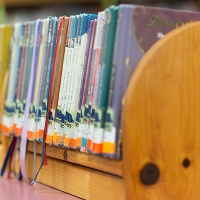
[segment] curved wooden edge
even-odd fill
[[[123,172],[125,181],[126,195],[127,199],[148,200],[170,200],[168,199],[178,200],[199,199],[200,195],[198,187],[200,176],[199,167],[200,169],[200,103],[200,22],[195,22],[184,26],[173,31],[157,42],[144,56],[140,62],[131,79],[125,97],[125,101],[123,111],[123,153],[124,167]],[[157,172],[153,169],[148,170],[149,164],[154,164],[158,170],[158,177],[155,178]],[[152,178],[156,179],[149,185],[146,183]],[[145,177],[141,174],[146,170]],[[189,162],[187,167],[185,161]]]

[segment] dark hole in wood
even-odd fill
[[[64,151],[63,156],[65,161],[66,159],[67,161],[67,151]]]
[[[159,171],[158,167],[154,164],[150,163],[152,164],[148,164],[144,166],[140,173],[140,177],[141,181],[144,185],[151,185],[157,182],[157,181],[159,177]]]
[[[190,160],[187,158],[186,157],[183,161],[183,165],[186,169],[187,168],[190,166]]]

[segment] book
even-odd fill
[[[42,83],[42,88],[40,98],[40,107],[41,117],[39,127],[39,135],[41,140],[43,140],[43,137],[46,120],[46,117],[48,109],[47,105],[49,94],[50,81],[51,77],[53,63],[53,59],[55,46],[57,31],[57,26],[58,18],[56,17],[49,17],[49,23],[47,36],[47,40],[44,64],[44,73],[42,78],[44,79]]]
[[[187,23],[199,20],[200,15],[196,12],[172,10],[168,9],[143,6],[129,5],[121,4],[119,7],[119,11],[116,36],[112,70],[109,99],[108,107],[106,116],[106,120],[103,143],[103,156],[111,158],[120,159],[121,157],[121,142],[123,135],[121,127],[121,113],[122,111],[125,92],[130,78],[139,61],[145,53],[152,45],[170,31]],[[120,38],[124,38],[122,42]]]
[[[98,154],[102,154],[103,139],[105,123],[106,110],[108,103],[109,87],[111,74],[112,64],[114,46],[117,20],[118,14],[118,7],[112,6],[106,10],[106,31],[103,37],[107,37],[106,42],[105,40],[106,45],[104,49],[105,55],[102,56],[102,62],[100,66],[99,64],[100,71],[99,78],[98,83],[99,81],[99,87],[98,91],[96,108],[95,109],[95,118],[94,129],[92,145],[92,153]]]
[[[20,39],[22,34],[23,28],[23,23],[17,23],[15,24],[14,24],[11,42],[11,54],[9,68],[9,74],[7,91],[6,98],[4,105],[4,111],[2,119],[1,129],[4,134],[8,135],[12,133],[13,125],[13,120],[15,105],[15,89],[17,82],[17,74],[20,63],[21,45]]]
[[[72,16],[70,16],[68,26],[66,39],[65,44],[65,48],[63,65],[61,79],[60,87],[59,92],[58,103],[55,116],[54,135],[53,139],[53,143],[54,145],[58,145],[63,144],[64,139],[64,135],[60,130],[62,114],[64,114],[64,110],[66,97],[66,92],[65,94],[66,86],[66,79],[68,75],[68,68],[69,58],[71,53],[70,48],[71,36],[73,28],[72,20]]]
[[[81,141],[81,151],[85,152],[86,150],[87,139],[89,128],[89,117],[91,109],[93,98],[92,100],[93,94],[93,90],[95,83],[97,72],[98,64],[100,53],[101,45],[102,33],[104,21],[104,12],[99,12],[98,14],[97,25],[95,35],[93,51],[92,56],[92,60],[90,69],[90,73],[89,77],[88,82],[87,94],[85,107],[83,107],[82,114],[81,123],[80,128],[82,128],[81,133],[82,138]]]
[[[64,58],[65,62],[63,64],[63,75],[65,75],[65,79],[63,79],[63,87],[61,91],[61,100],[60,105],[59,120],[56,121],[58,122],[56,125],[57,133],[56,138],[56,145],[61,146],[63,146],[65,142],[65,115],[67,115],[67,111],[69,108],[69,96],[70,87],[69,89],[70,79],[72,75],[72,66],[74,54],[74,42],[76,34],[78,22],[77,16],[70,16],[70,25],[68,31],[68,35],[67,48],[65,48],[66,53]]]
[[[73,89],[74,83],[74,78],[76,75],[77,62],[79,49],[78,41],[76,40],[80,33],[81,24],[82,16],[80,15],[76,16],[73,16],[72,19],[72,25],[73,25],[71,42],[70,45],[71,57],[69,60],[69,66],[68,73],[66,93],[67,93],[66,100],[66,106],[64,110],[64,114],[62,114],[61,121],[61,126],[60,130],[64,136],[64,144],[63,142],[64,147],[70,148],[71,145],[72,137],[70,126],[71,126],[73,122],[72,103],[73,105],[72,99],[74,95],[74,87]]]
[[[107,156],[113,158],[116,150],[115,130],[119,127],[116,127],[118,122],[115,123],[115,128],[113,125],[111,119],[113,120],[113,114],[110,110],[111,102],[111,98],[113,94],[114,81],[116,81],[115,76],[115,71],[116,63],[118,63],[118,65],[123,65],[123,61],[122,48],[124,53],[125,49],[126,51],[127,43],[127,37],[124,37],[125,33],[128,29],[129,23],[127,20],[128,16],[128,12],[124,12],[120,5],[119,7],[118,16],[117,22],[116,35],[114,50],[112,65],[112,69],[110,81],[109,95],[108,104],[108,108],[106,112],[106,119],[104,131],[103,143],[103,147],[102,152],[103,156]],[[121,112],[121,111],[122,110],[118,111]]]
[[[80,77],[76,80],[79,81],[77,93],[78,93],[80,97],[79,96],[80,101],[78,102],[77,103],[78,107],[76,108],[80,111],[82,105],[83,97],[84,88],[84,84],[85,83],[81,82],[81,78],[82,79],[84,80],[86,77],[85,69],[83,72],[82,66],[81,69]],[[86,121],[86,125],[84,129],[83,130],[82,134],[81,151],[85,152],[86,148],[86,143],[85,138],[87,137],[88,131],[88,124]],[[86,27],[84,35],[82,37],[82,42],[84,38],[84,37],[88,37],[88,30],[89,26],[88,25],[88,21],[86,23]],[[89,16],[88,20],[94,19],[98,18],[97,17],[97,14],[96,16],[94,15],[89,15],[88,18]],[[84,64],[84,57],[82,57],[82,64],[80,65],[83,66]],[[85,48],[86,48],[86,44],[87,44],[86,41],[89,39],[85,39],[85,43],[84,48]],[[86,53],[86,49],[83,51],[85,52],[81,54],[84,55]],[[88,50],[87,54],[89,54],[89,50]],[[87,62],[87,60],[86,59],[85,66]],[[88,55],[85,55],[86,56],[88,57]],[[89,44],[88,47],[89,48]]]
[[[48,126],[48,130],[46,139],[46,143],[52,144],[53,142],[53,136],[54,138],[54,142],[56,139],[56,133],[54,136],[54,125],[56,110],[58,104],[59,92],[60,87],[61,79],[62,74],[64,57],[65,45],[67,34],[67,30],[68,28],[69,18],[64,16],[59,18],[58,27],[58,31],[56,41],[56,47],[54,57],[54,64],[53,68],[55,72],[54,73],[52,72],[51,82],[52,94],[49,99],[50,103],[51,101],[50,110],[50,114]]]
[[[16,128],[16,135],[19,136],[21,135],[23,126],[24,119],[24,115],[26,103],[26,97],[27,99],[29,81],[30,77],[32,60],[33,54],[33,47],[34,37],[35,31],[36,21],[31,21],[33,22],[28,22],[28,31],[26,41],[26,53],[24,58],[24,63],[22,81],[21,88],[20,101],[18,106],[19,108],[17,123]]]
[[[33,50],[33,54],[31,66],[34,70],[33,71],[33,75],[32,88],[30,102],[30,110],[28,122],[28,139],[33,141],[34,140],[36,139],[35,130],[35,115],[36,111],[34,99],[36,86],[37,74],[38,74],[37,71],[41,69],[39,68],[38,67],[38,63],[40,48],[41,44],[42,28],[43,24],[42,20],[38,19],[36,22],[35,32],[34,35]],[[27,101],[26,102],[27,104]]]
[[[0,94],[2,91],[2,87],[4,79],[4,77],[6,73],[9,69],[10,50],[10,43],[12,35],[12,33],[13,29],[11,25],[1,25],[0,28],[0,41],[2,41],[0,47]],[[3,101],[0,97],[0,108],[4,108],[3,107],[4,102]],[[0,124],[1,124],[2,118],[2,113],[4,112],[0,112]],[[1,125],[0,126],[1,128]]]
[[[35,131],[34,129],[36,140],[40,141],[39,140],[41,139],[42,141],[42,135],[39,135],[39,127],[41,116],[41,110],[39,107],[41,91],[43,81],[44,67],[44,63],[46,52],[47,36],[48,32],[49,18],[43,20],[42,31],[41,39],[40,44],[40,49],[38,61],[38,68],[36,77],[35,90],[34,94],[33,105],[35,108]]]
[[[78,89],[77,87],[77,96],[79,92],[79,96],[77,100],[78,100],[77,107],[76,119],[75,119],[73,135],[71,147],[74,148],[76,148],[76,144],[78,133],[78,128],[80,121],[80,116],[83,100],[84,85],[86,77],[87,68],[87,64],[89,57],[89,51],[91,42],[93,26],[94,24],[94,20],[92,20],[89,16],[88,23],[89,23],[88,28],[88,37],[86,46],[86,50],[84,59],[84,63],[82,68],[81,77],[77,78],[77,81],[80,81],[80,85]],[[93,16],[96,17],[98,16]]]
[[[98,83],[98,74],[99,64],[100,54],[102,47],[102,34],[104,29],[105,15],[105,11],[99,13],[98,18],[97,30],[96,32],[94,46],[95,54],[92,61],[93,69],[92,73],[91,73],[88,91],[88,97],[87,102],[89,99],[89,104],[87,103],[83,113],[83,128],[82,139],[81,150],[82,152],[86,152],[86,148],[90,124],[89,122],[91,114],[91,107],[92,109],[95,105],[95,97],[96,93],[94,91],[95,87]]]
[[[22,84],[24,69],[24,63],[26,52],[26,46],[27,48],[26,42],[27,38],[28,30],[29,23],[27,22],[26,21],[23,25],[23,28],[21,37],[22,43],[21,56],[20,63],[17,76],[17,86],[15,91],[16,93],[16,102],[13,120],[13,133],[17,135],[19,134],[17,130],[17,125],[19,114],[20,101],[21,103],[22,99],[20,98],[21,96],[22,88]]]

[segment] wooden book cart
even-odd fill
[[[200,200],[200,191],[199,187],[200,179],[200,21],[186,25],[171,32],[158,42],[145,54],[134,73],[130,81],[125,97],[123,112],[123,146],[122,144],[123,158],[121,161],[111,160],[80,152],[54,147],[47,147],[48,162],[48,166],[42,168],[37,180],[47,185],[69,193],[84,199],[99,200],[166,200]],[[33,143],[30,142],[28,147],[27,162],[27,171],[29,178],[33,177]],[[37,144],[37,153],[41,155],[41,145]],[[37,162],[39,168],[40,160],[40,156],[38,155]]]

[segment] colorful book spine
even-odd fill
[[[92,60],[93,60],[95,55],[94,52],[94,44],[96,32],[97,26],[97,21],[95,18],[94,23],[92,29],[91,41],[90,44],[88,57],[86,71],[85,79],[84,84],[84,88],[82,98],[82,106],[80,112],[79,120],[78,133],[77,138],[76,147],[81,147],[82,141],[82,130],[84,125],[83,124],[83,118],[82,113],[84,113],[85,107],[87,100],[87,96],[89,85],[90,76],[92,72]],[[89,143],[88,144],[89,146]]]
[[[17,135],[21,135],[22,131],[23,124],[24,120],[24,115],[26,103],[26,97],[27,99],[29,81],[30,77],[32,60],[33,54],[33,49],[34,37],[35,31],[36,21],[31,21],[33,22],[29,22],[28,30],[28,34],[26,42],[27,43],[25,60],[24,63],[24,71],[23,75],[22,84],[21,91],[22,89],[20,100],[20,110],[19,112],[17,125],[16,127]]]
[[[84,111],[83,124],[82,142],[81,147],[81,151],[86,152],[87,141],[88,137],[89,129],[89,122],[91,111],[92,106],[94,106],[94,88],[97,82],[97,74],[99,65],[99,61],[102,42],[102,35],[103,31],[104,23],[105,12],[100,12],[98,16],[98,20],[97,29],[95,37],[94,48],[95,54],[93,58],[94,58],[92,63],[93,67],[92,66],[93,70],[90,76],[88,92],[87,104]]]
[[[76,148],[80,148],[82,152],[83,151],[84,151],[85,148],[84,148],[86,141],[84,133],[85,131],[85,134],[88,127],[87,113],[89,104],[89,100],[91,89],[92,80],[94,68],[94,64],[96,53],[96,46],[97,40],[99,33],[100,22],[102,17],[102,12],[99,12],[98,15],[96,23],[94,36],[94,41],[92,46],[91,55],[91,59],[88,68],[88,73],[86,76],[86,81],[84,87],[84,95],[83,100],[84,104],[82,106],[80,120],[78,132],[78,134]]]
[[[2,51],[3,47],[3,43],[0,43],[0,92],[1,90],[1,89],[3,81],[3,76],[2,61],[2,57],[3,59],[2,55],[3,49]],[[0,25],[0,41],[3,41],[3,35],[4,25]],[[5,75],[5,72],[4,73]]]
[[[6,73],[9,69],[10,51],[10,43],[12,35],[12,33],[13,29],[11,25],[1,25],[0,28],[0,36],[2,43],[1,41],[0,50],[0,84],[0,94],[2,90],[2,86],[4,79],[4,77]],[[0,130],[1,128],[2,116],[3,112],[2,111],[4,110],[1,110],[0,113]],[[4,103],[1,97],[0,100],[0,108],[3,108],[3,105]]]
[[[22,88],[22,84],[24,69],[24,64],[26,52],[26,42],[27,38],[28,30],[29,23],[27,21],[23,26],[23,32],[21,38],[22,48],[21,52],[21,56],[19,68],[17,80],[16,97],[16,105],[14,114],[13,125],[13,133],[14,131],[15,135],[19,135],[20,134],[17,128],[18,119],[19,115],[19,109],[21,101],[20,97],[21,97]]]
[[[30,111],[29,118],[28,135],[28,139],[33,141],[34,140],[36,139],[35,130],[35,116],[36,110],[34,102],[34,98],[36,86],[37,74],[38,74],[37,71],[41,69],[39,68],[38,67],[38,62],[40,49],[40,45],[42,32],[42,27],[43,23],[42,20],[38,19],[36,23],[35,33],[34,35],[34,39],[33,52],[32,65],[34,69],[33,74],[33,83],[31,95],[30,104]]]
[[[113,120],[114,114],[110,108],[111,104],[112,106],[112,102],[113,88],[116,80],[115,77],[116,69],[116,65],[121,66],[119,65],[124,65],[123,57],[125,54],[125,50],[124,50],[122,55],[122,49],[126,49],[126,48],[128,44],[127,42],[128,38],[124,36],[129,26],[129,22],[127,21],[128,17],[128,12],[125,12],[119,5],[118,18],[116,32],[116,37],[115,41],[113,58],[112,63],[112,69],[110,81],[109,97],[108,102],[108,108],[106,112],[106,118],[104,134],[103,141],[103,147],[102,152],[103,156],[107,156],[111,158],[113,158],[115,154],[116,148],[116,128],[119,128],[118,123],[120,122],[115,122],[115,128],[113,125]],[[117,110],[120,111],[121,113],[121,110]]]
[[[49,99],[50,102],[51,100],[50,112],[50,116],[49,120],[48,131],[46,141],[46,143],[52,144],[53,143],[53,136],[56,137],[56,135],[54,135],[54,125],[56,110],[58,102],[59,92],[63,67],[64,55],[65,45],[67,33],[69,18],[64,16],[59,18],[58,32],[56,42],[56,46],[54,58],[54,63],[53,70],[56,72],[52,72],[51,85],[52,90],[52,94]],[[57,139],[55,138],[54,138],[55,141]]]
[[[68,29],[67,31],[67,35],[65,43],[65,48],[63,65],[62,72],[60,87],[59,94],[58,103],[56,112],[55,116],[56,114],[54,129],[54,138],[53,143],[56,145],[62,145],[64,141],[64,134],[61,130],[60,132],[61,125],[61,122],[62,114],[64,114],[64,110],[66,98],[66,92],[65,94],[66,88],[66,81],[68,74],[68,68],[69,60],[71,53],[70,48],[71,36],[73,28],[72,19],[72,15],[69,19]]]
[[[47,103],[49,95],[50,80],[51,76],[52,69],[53,63],[53,59],[55,44],[57,32],[57,20],[56,16],[55,18],[50,17],[49,21],[48,34],[47,41],[46,54],[44,64],[44,76],[43,74],[44,81],[42,85],[42,89],[40,97],[41,115],[41,119],[39,129],[39,133],[41,140],[43,137],[46,120],[47,110],[48,110]]]
[[[71,127],[73,123],[73,114],[71,113],[72,107],[72,96],[74,96],[73,79],[74,76],[76,72],[76,69],[77,55],[79,51],[79,47],[76,40],[80,31],[81,21],[81,17],[79,16],[73,16],[72,24],[73,22],[74,24],[72,34],[72,39],[70,45],[71,55],[71,59],[70,59],[68,75],[67,84],[67,91],[66,89],[67,96],[65,112],[64,116],[65,116],[64,124],[61,123],[61,126],[63,126],[63,134],[65,135],[64,139],[64,143],[63,145],[68,148],[70,148],[72,139],[71,128]]]
[[[123,45],[119,46],[120,43],[118,43],[116,52],[114,56],[113,63],[113,71],[111,80],[114,79],[114,82],[109,85],[111,85],[109,101],[109,106],[107,110],[106,129],[104,136],[104,151],[103,155],[108,157],[117,159],[121,158],[121,140],[122,136],[121,123],[121,114],[124,95],[130,78],[139,61],[147,50],[158,40],[165,36],[165,34],[178,27],[191,22],[199,20],[199,13],[196,12],[182,11],[141,6],[129,5],[123,5],[123,4],[119,6],[121,20],[125,21],[127,25],[122,35],[127,45]],[[111,144],[115,139],[114,151]],[[122,51],[125,49],[127,51]]]
[[[72,105],[72,109],[71,114],[72,112],[73,123],[70,131],[71,131],[72,142],[71,147],[74,148],[75,146],[76,140],[72,139],[77,137],[77,130],[75,130],[75,119],[77,111],[77,108],[81,108],[80,103],[78,106],[79,96],[80,90],[84,88],[82,87],[81,86],[81,81],[83,73],[83,69],[86,51],[86,47],[88,39],[88,27],[89,29],[88,22],[89,18],[91,18],[91,16],[89,15],[83,14],[81,24],[80,32],[78,38],[78,45],[80,46],[77,62],[76,74],[74,78],[74,91],[75,89],[74,95],[72,99],[73,104]]]
[[[80,116],[82,105],[83,99],[84,85],[86,77],[87,68],[87,64],[89,55],[89,51],[91,42],[92,30],[93,30],[94,20],[90,20],[89,18],[90,22],[89,20],[88,36],[86,48],[85,59],[84,57],[84,62],[82,70],[82,76],[79,78],[81,82],[80,83],[80,88],[78,92],[77,90],[77,94],[79,93],[78,103],[78,107],[74,126],[74,130],[73,135],[71,147],[74,148],[76,148],[76,144],[78,133],[78,128],[80,121]],[[78,88],[77,89],[78,91]]]
[[[13,119],[14,112],[15,106],[15,88],[17,80],[17,71],[19,67],[20,59],[21,46],[20,43],[20,38],[22,34],[23,27],[23,23],[16,23],[14,26],[14,27],[11,44],[11,54],[9,75],[6,99],[4,109],[5,107],[4,112],[2,119],[2,124],[1,128],[2,132],[8,135],[8,134],[12,133]]]
[[[105,51],[105,56],[103,60],[102,66],[102,70],[100,78],[100,85],[98,97],[97,101],[97,108],[95,111],[95,125],[93,137],[92,153],[98,154],[102,154],[103,139],[105,120],[106,110],[108,102],[109,88],[112,65],[113,51],[113,49],[115,40],[116,26],[117,19],[118,13],[118,7],[112,6],[107,10],[107,19],[106,23],[110,24],[109,25],[106,35],[107,33],[107,39]]]
[[[39,106],[41,93],[43,81],[44,71],[44,64],[46,53],[47,40],[49,23],[49,18],[45,19],[44,18],[43,23],[42,32],[40,44],[40,49],[38,61],[38,68],[36,78],[35,90],[33,104],[35,107],[35,130],[36,140],[42,140],[42,135],[39,135],[39,128],[41,117],[41,109]]]

